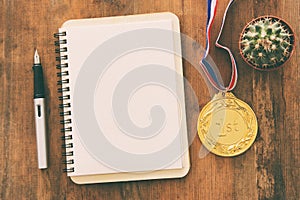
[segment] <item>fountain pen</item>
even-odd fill
[[[37,51],[36,49],[34,56],[34,64],[32,68],[33,68],[34,76],[34,101],[35,121],[36,135],[37,145],[38,165],[39,169],[43,169],[47,168],[47,152],[46,131],[46,126],[45,105],[45,91],[44,84],[43,71],[39,56]]]

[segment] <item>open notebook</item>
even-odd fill
[[[65,127],[61,130],[64,132],[66,169],[67,174],[74,182],[79,184],[181,177],[187,174],[190,166],[189,159],[183,83],[179,21],[173,13],[157,13],[153,14],[88,19],[70,20],[64,23],[57,34],[57,59],[61,62],[56,66],[61,70],[58,74],[61,95],[60,99],[61,115],[65,117],[61,122]]]

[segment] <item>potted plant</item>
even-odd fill
[[[283,65],[291,56],[294,50],[295,46],[295,36],[293,31],[291,27],[283,20],[277,17],[273,16],[262,16],[253,20],[246,25],[243,30],[240,36],[239,47],[241,55],[245,62],[256,69],[261,70],[270,70],[275,69]]]

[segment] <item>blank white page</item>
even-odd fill
[[[110,24],[101,19],[94,19],[73,25],[67,24],[59,30],[66,33],[68,62],[69,68],[70,92],[64,94],[70,94],[72,129],[73,157],[75,163],[67,167],[74,167],[75,171],[67,174],[73,176],[127,172],[135,172],[139,173],[165,169],[179,169],[183,167],[181,157],[184,152],[181,139],[182,131],[185,135],[187,130],[182,130],[182,123],[186,123],[183,117],[180,99],[175,90],[169,89],[177,87],[178,79],[176,75],[175,56],[170,50],[174,50],[173,20],[118,20]],[[157,40],[157,35],[151,35],[152,31],[159,34],[160,30],[168,30],[169,37],[164,37],[164,41],[157,41],[165,44],[165,49],[153,48],[137,44],[131,46],[135,41],[119,42],[122,37],[131,39],[136,36],[136,41],[146,41]],[[129,44],[128,50],[118,55],[118,50]],[[168,86],[162,85],[160,81],[168,80]],[[156,127],[151,123],[156,123],[162,126]],[[153,134],[150,130],[153,125]],[[115,52],[110,50],[115,48]]]

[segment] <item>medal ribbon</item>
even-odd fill
[[[206,59],[208,55],[210,48],[210,34],[213,22],[214,22],[215,17],[217,9],[218,0],[207,0],[207,9],[208,15],[206,27],[206,47],[205,51],[204,56],[200,62],[200,66],[201,66],[205,74],[208,78],[209,82],[213,85],[213,87],[220,91],[225,92],[230,91],[234,89],[236,85],[238,76],[237,67],[235,59],[232,53],[228,47],[224,46],[219,43],[220,36],[221,36],[228,10],[230,7],[234,2],[234,0],[231,0],[227,6],[225,12],[223,16],[222,22],[219,34],[215,43],[215,45],[219,48],[221,48],[227,51],[230,57],[232,70],[231,79],[229,85],[226,87],[219,81],[213,69],[209,63]]]

